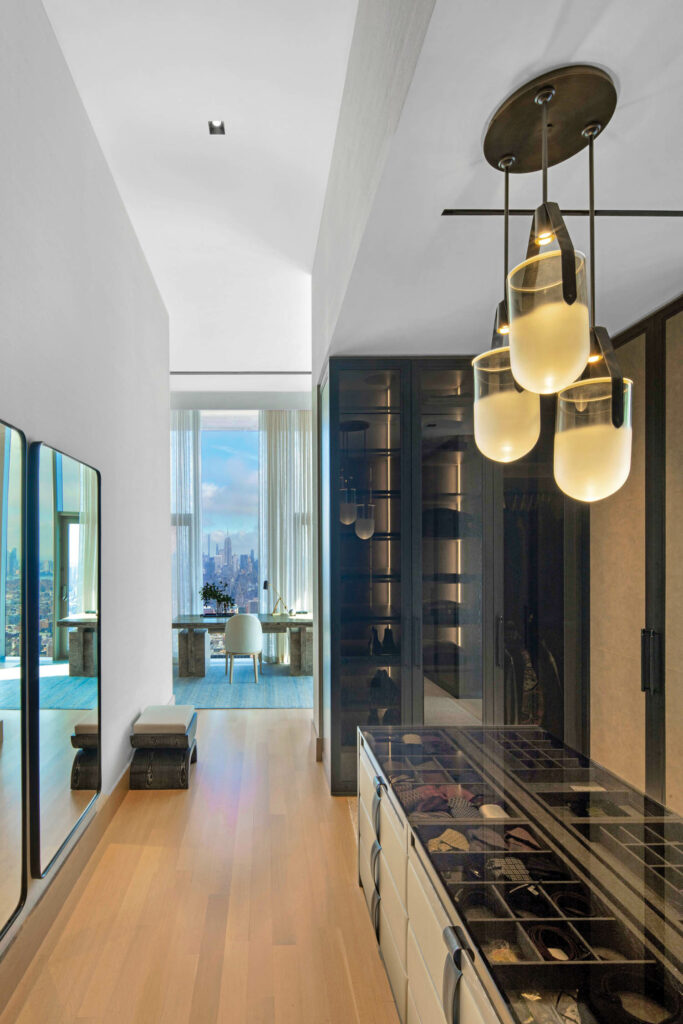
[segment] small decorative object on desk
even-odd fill
[[[216,615],[226,615],[234,606],[236,603],[223,584],[205,583],[199,593],[205,605],[213,601],[216,606]]]

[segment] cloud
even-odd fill
[[[220,484],[211,481],[202,483],[202,505],[204,514],[211,516],[214,520],[217,515],[225,516],[224,522],[231,517],[237,517],[241,519],[258,517],[258,473],[254,471],[243,476],[238,483]],[[225,522],[228,527],[230,522]]]

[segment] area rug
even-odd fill
[[[311,676],[289,676],[289,665],[265,665],[257,685],[254,681],[252,660],[235,660],[232,686],[228,681],[224,660],[214,659],[204,677],[177,678],[177,666],[174,666],[174,693],[177,704],[189,704],[201,709],[289,709],[313,707],[313,680]]]
[[[97,679],[89,677],[71,677],[67,675],[51,675],[40,679],[40,708],[49,710],[88,709],[95,708],[97,701]],[[0,708],[8,710],[18,710],[20,706],[20,686],[18,678],[1,678],[0,683]]]

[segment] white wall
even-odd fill
[[[143,704],[167,701],[171,696],[170,591],[168,316],[40,1],[4,0],[0,22],[0,273],[0,417],[23,430],[29,441],[41,440],[99,469],[102,476],[102,745],[103,791],[110,791],[128,760],[130,723]]]
[[[312,365],[314,386],[319,381],[378,186],[434,7],[435,0],[359,0],[340,113],[312,274]]]

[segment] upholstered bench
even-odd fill
[[[162,705],[147,707],[134,723],[130,740],[135,751],[130,768],[130,790],[189,789],[190,764],[197,761],[197,747],[196,738],[197,716],[194,706]]]
[[[98,710],[94,710],[84,712],[74,724],[71,739],[71,744],[77,751],[72,765],[71,776],[71,790],[96,790],[98,786],[99,760],[99,745]]]

